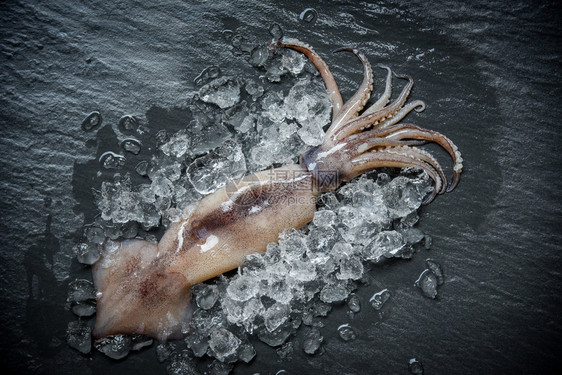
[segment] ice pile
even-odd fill
[[[279,161],[289,161],[303,152],[310,146],[315,146],[321,143],[324,134],[323,127],[329,124],[331,107],[330,107],[328,95],[321,81],[316,77],[304,76],[293,85],[285,98],[281,92],[272,91],[265,94],[261,100],[262,113],[257,122],[257,128],[262,133],[261,141],[252,149],[251,160],[256,169],[261,169]]]
[[[281,235],[278,243],[269,244],[265,254],[250,254],[235,276],[229,277],[221,276],[213,282],[194,286],[193,291],[198,306],[191,322],[194,332],[187,340],[187,344],[197,356],[208,355],[220,361],[231,362],[241,358],[242,349],[250,334],[257,336],[260,340],[273,347],[279,347],[287,343],[300,327],[304,326],[303,350],[310,355],[320,352],[323,339],[319,328],[323,326],[321,318],[329,312],[333,303],[347,302],[352,312],[359,312],[360,304],[356,295],[352,294],[362,280],[367,262],[379,262],[388,257],[410,257],[414,251],[414,246],[421,238],[409,234],[417,220],[416,211],[431,185],[425,172],[415,178],[399,176],[392,180],[385,172],[361,177],[349,183],[336,193],[325,193],[319,200],[324,204],[315,215],[313,223],[303,230],[288,230]],[[386,199],[396,191],[411,198],[399,208],[404,217],[397,216],[397,203]],[[375,294],[371,302],[375,308],[381,308],[390,295],[387,289]],[[355,339],[355,331],[349,326],[342,326],[338,333],[344,341]],[[357,228],[363,228],[359,233],[365,232],[365,236],[357,235]]]
[[[398,175],[392,169],[364,175],[340,188],[337,192],[323,194],[318,201],[319,208],[308,228],[283,232],[278,243],[269,244],[264,254],[252,254],[232,277],[223,276],[192,287],[196,307],[191,322],[192,330],[181,351],[171,344],[157,345],[158,360],[167,361],[169,374],[196,374],[195,357],[213,357],[208,372],[228,374],[236,361],[250,362],[255,355],[250,335],[275,348],[281,358],[289,359],[295,347],[290,338],[302,329],[302,350],[311,355],[322,352],[322,320],[336,303],[348,303],[350,318],[361,309],[359,298],[353,292],[363,280],[369,265],[393,257],[409,258],[423,239],[428,244],[430,239],[414,227],[418,219],[417,211],[423,199],[432,189],[429,176],[414,169],[405,169]],[[270,51],[265,45],[253,45],[245,37],[225,32],[232,44],[234,55],[246,56],[250,64],[261,69],[261,76],[242,78],[223,76],[217,67],[208,67],[196,80],[198,92],[187,104],[186,127],[170,134],[164,129],[153,135],[134,117],[125,115],[118,125],[129,136],[121,144],[124,150],[144,159],[135,166],[129,165],[129,155],[111,163],[104,159],[104,168],[112,167],[116,172],[112,180],[103,182],[94,197],[100,216],[84,228],[84,240],[74,248],[79,261],[86,264],[94,264],[100,256],[99,250],[106,237],[113,239],[139,237],[155,241],[155,236],[149,230],[179,220],[185,208],[234,179],[274,165],[293,163],[303,151],[321,142],[331,111],[328,95],[317,71],[301,54],[291,50]],[[146,337],[119,335],[96,341],[95,348],[113,358],[120,358],[151,343]],[[69,308],[83,319],[95,311],[92,285],[83,279],[70,285]],[[83,320],[69,323],[68,340],[70,345],[86,354],[91,348],[90,328]],[[418,281],[423,290],[441,275],[435,263],[428,263],[429,273]],[[337,331],[343,341],[352,341],[357,335],[350,325],[342,325]],[[374,308],[383,306],[390,294],[384,289],[370,300]],[[101,117],[90,115],[88,129],[98,127]],[[282,36],[280,28],[272,28],[272,35]]]

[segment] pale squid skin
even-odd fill
[[[292,39],[283,39],[271,45],[291,48],[303,53],[315,64],[322,76],[329,92],[333,111],[332,123],[325,136],[322,145],[313,148],[301,156],[300,164],[260,172],[246,177],[238,183],[228,185],[201,200],[196,207],[187,207],[182,220],[171,225],[158,244],[142,240],[128,240],[121,242],[106,241],[101,259],[93,266],[94,284],[97,290],[97,313],[93,336],[98,338],[116,334],[145,334],[163,341],[184,336],[187,332],[192,310],[190,287],[239,266],[248,254],[264,251],[269,243],[277,241],[280,233],[289,228],[300,228],[312,221],[316,208],[316,196],[323,192],[335,190],[340,184],[377,167],[404,167],[413,166],[425,170],[435,183],[434,191],[424,203],[428,203],[437,195],[455,188],[462,170],[462,158],[455,145],[442,134],[398,121],[413,109],[424,109],[424,104],[420,100],[404,105],[414,82],[408,76],[396,76],[407,79],[408,83],[398,98],[387,107],[391,94],[392,72],[388,69],[385,92],[376,103],[359,115],[370,96],[372,88],[372,69],[365,56],[357,50],[343,49],[354,53],[364,65],[364,79],[356,94],[344,105],[335,81],[326,64],[309,46]],[[431,155],[414,146],[433,141],[444,148],[454,160],[453,177],[449,185],[439,164]]]

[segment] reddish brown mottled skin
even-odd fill
[[[431,201],[436,195],[453,189],[458,182],[462,166],[462,158],[455,145],[441,134],[412,125],[398,123],[410,110],[424,108],[422,101],[405,104],[413,83],[409,76],[396,76],[409,82],[396,100],[387,106],[391,93],[392,74],[389,67],[385,92],[377,102],[359,115],[370,96],[372,88],[372,69],[365,56],[355,49],[341,49],[354,53],[363,64],[365,77],[356,94],[344,104],[332,74],[323,60],[308,46],[296,40],[284,39],[271,44],[297,50],[305,54],[320,71],[330,95],[333,112],[332,124],[325,135],[323,143],[302,155],[299,165],[290,165],[250,175],[238,183],[226,186],[201,200],[197,206],[186,209],[182,220],[170,226],[158,244],[136,239],[120,242],[106,241],[100,260],[93,267],[94,284],[98,292],[96,320],[93,335],[98,338],[116,334],[145,334],[161,340],[181,337],[187,332],[191,313],[191,286],[239,266],[247,254],[265,251],[267,244],[278,241],[278,235],[286,229],[302,227],[311,221],[316,210],[315,197],[322,192],[333,190],[343,181],[347,181],[364,172],[380,167],[402,167],[413,166],[425,170],[435,183],[435,190],[425,202]],[[430,154],[416,147],[427,142],[435,142],[444,148],[454,161],[452,182],[448,185],[441,167]]]

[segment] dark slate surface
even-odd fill
[[[165,366],[156,361],[154,347],[117,362],[96,353],[85,357],[65,344],[65,327],[74,317],[64,307],[68,282],[89,273],[72,259],[71,248],[79,240],[80,227],[96,214],[88,203],[98,144],[108,149],[112,148],[110,127],[94,136],[81,130],[81,122],[93,109],[102,112],[104,124],[114,125],[123,114],[144,115],[153,106],[164,108],[181,107],[194,88],[193,79],[205,67],[216,64],[229,74],[242,75],[252,69],[245,60],[233,56],[221,33],[226,29],[237,30],[256,40],[265,40],[269,26],[278,22],[289,36],[297,37],[313,45],[327,59],[347,98],[360,80],[361,68],[347,56],[329,54],[339,46],[358,46],[372,59],[413,75],[416,80],[415,98],[423,98],[429,106],[415,123],[447,134],[462,150],[466,166],[458,189],[423,209],[420,227],[434,238],[432,249],[407,261],[390,262],[371,271],[371,285],[359,290],[364,308],[354,321],[359,338],[347,344],[336,337],[336,327],[348,321],[343,308],[336,308],[326,321],[324,354],[312,357],[303,354],[297,341],[292,361],[280,362],[273,350],[258,344],[258,357],[249,365],[239,365],[234,373],[274,374],[283,368],[290,374],[310,373],[379,374],[408,373],[408,360],[414,357],[422,361],[426,374],[543,373],[560,369],[561,324],[560,199],[561,38],[560,11],[554,1],[478,2],[441,1],[341,2],[246,2],[163,1],[159,6],[131,1],[120,3],[89,1],[61,2],[11,1],[1,2],[0,187],[1,206],[0,251],[2,366],[18,373],[98,374],[105,373],[165,373]],[[437,300],[425,299],[413,285],[428,256],[440,262],[447,277]],[[393,291],[391,310],[381,322],[366,303],[371,295],[384,287]],[[299,21],[298,14],[308,6],[317,9],[319,17],[313,25]]]

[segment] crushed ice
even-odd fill
[[[156,349],[160,361],[168,361],[168,373],[196,373],[193,358],[207,356],[217,359],[208,367],[211,373],[228,373],[236,361],[250,362],[256,353],[249,338],[253,336],[276,349],[281,358],[290,359],[294,349],[291,339],[300,328],[303,333],[302,349],[312,355],[322,352],[322,320],[336,303],[347,303],[350,318],[361,310],[361,302],[355,291],[370,265],[392,257],[409,258],[423,239],[428,246],[431,239],[414,227],[418,220],[417,211],[432,186],[428,176],[413,169],[407,169],[397,176],[381,171],[362,176],[341,187],[337,192],[323,194],[318,200],[319,209],[311,224],[301,230],[290,230],[281,234],[279,242],[270,244],[264,254],[252,254],[233,276],[223,276],[192,287],[196,308],[190,323],[192,330],[182,351],[177,351],[174,345],[160,344]],[[99,249],[107,237],[113,240],[139,237],[156,240],[149,230],[182,219],[182,210],[234,179],[274,165],[296,162],[298,156],[307,149],[320,143],[330,119],[331,106],[322,80],[302,55],[291,50],[280,50],[273,54],[263,45],[253,45],[243,36],[228,31],[223,33],[231,43],[234,55],[245,56],[249,63],[259,68],[261,76],[238,78],[226,76],[216,67],[209,67],[195,80],[200,89],[187,105],[192,117],[185,128],[169,135],[164,129],[151,136],[143,133],[140,119],[127,114],[119,122],[119,130],[135,134],[121,143],[124,152],[145,158],[128,169],[129,157],[107,152],[102,166],[116,171],[113,179],[104,181],[94,195],[100,215],[84,229],[84,240],[74,248],[79,262],[92,265],[99,257]],[[118,335],[95,341],[95,348],[115,360],[152,343],[147,337]],[[70,285],[68,307],[83,319],[96,311],[92,284],[84,280],[77,280]],[[67,332],[69,345],[84,353],[91,352],[90,328],[83,320],[70,322]],[[426,269],[416,284],[429,297],[443,281],[441,266],[428,259]],[[375,294],[368,303],[380,310],[391,294],[385,289]],[[89,131],[100,126],[101,114],[94,112],[84,120],[83,129]],[[337,328],[340,338],[345,341],[355,340],[356,332],[348,323]],[[272,83],[282,80],[291,86],[285,92]],[[271,29],[272,35],[283,35],[277,25]],[[139,175],[144,183],[137,183]]]

